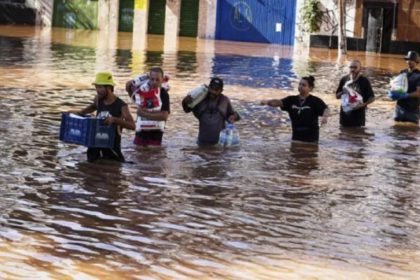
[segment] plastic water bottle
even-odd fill
[[[237,131],[232,123],[228,123],[230,124],[227,124],[226,128],[221,131],[219,135],[219,145],[227,147],[239,145],[240,139],[238,131]]]

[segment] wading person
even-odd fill
[[[310,94],[314,87],[315,78],[311,76],[307,77],[303,77],[300,81],[298,87],[299,95],[289,96],[279,100],[277,99],[261,101],[261,105],[268,105],[274,107],[279,107],[283,110],[288,112],[292,123],[292,140],[308,142],[317,142],[319,139],[319,117],[322,117],[321,124],[326,124],[329,116],[329,110],[324,101],[317,97]]]
[[[355,93],[362,97],[359,103],[348,111],[343,109],[343,106],[340,107],[340,125],[343,127],[360,127],[365,126],[366,118],[366,113],[367,105],[375,101],[375,99],[373,90],[369,81],[361,72],[361,65],[360,61],[356,60],[352,60],[349,64],[349,74],[341,78],[339,85],[336,91],[336,99],[342,98],[342,95],[351,94],[350,91]]]
[[[419,108],[420,102],[420,72],[417,68],[420,61],[419,53],[410,50],[405,58],[408,68],[401,71],[400,73],[404,73],[407,75],[408,83],[408,88],[407,93],[400,94],[396,93],[391,94],[391,98],[394,100],[397,100],[395,111],[395,116],[394,120],[398,122],[409,122],[418,124],[420,116]]]
[[[135,102],[137,106],[136,135],[135,135],[134,144],[145,147],[152,146],[161,146],[163,136],[166,122],[170,113],[170,100],[168,92],[162,85],[164,77],[163,70],[159,67],[155,67],[150,69],[148,77],[144,82],[134,86],[135,82],[131,80],[126,83],[126,89],[129,95]]]
[[[96,111],[97,118],[103,118],[106,125],[116,124],[116,134],[113,148],[88,148],[87,153],[87,161],[92,162],[101,159],[113,160],[123,162],[125,161],[124,157],[121,151],[121,134],[122,128],[133,130],[135,129],[135,124],[128,108],[127,104],[114,94],[114,88],[115,84],[111,73],[107,72],[100,72],[96,74],[96,78],[94,84],[97,93],[92,103],[85,108],[79,111],[75,111],[72,113],[83,115],[95,112]]]
[[[225,127],[225,122],[233,123],[241,118],[239,116],[234,110],[228,97],[222,93],[224,84],[222,79],[215,77],[211,79],[211,80],[208,86],[208,92],[206,97],[191,109],[189,105],[193,102],[193,98],[189,94],[183,99],[182,104],[184,112],[188,113],[192,111],[194,115],[199,121],[198,145],[202,146],[209,145],[214,145],[218,143],[220,133]]]

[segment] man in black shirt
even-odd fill
[[[352,111],[348,112],[344,112],[341,105],[340,112],[340,125],[344,127],[358,127],[365,126],[366,115],[366,111],[367,105],[371,103],[375,100],[374,93],[372,89],[371,85],[368,79],[362,75],[361,70],[361,62],[357,60],[352,60],[349,65],[350,73],[342,78],[336,91],[336,95],[337,99],[341,98],[344,93],[343,89],[345,86],[350,88],[354,90],[363,97],[363,103],[355,107]]]
[[[401,71],[400,73],[406,73],[408,81],[408,89],[406,94],[397,94],[390,97],[397,101],[395,112],[395,116],[394,120],[400,122],[410,122],[418,124],[420,116],[419,108],[420,102],[420,71],[416,67],[420,61],[419,54],[414,51],[409,51],[405,59],[407,62],[408,68]]]
[[[111,73],[107,72],[100,72],[96,74],[96,78],[94,84],[97,94],[92,103],[85,108],[79,111],[73,111],[73,113],[84,115],[96,111],[98,118],[104,118],[107,125],[116,124],[116,136],[113,148],[88,148],[87,153],[87,158],[89,162],[92,162],[101,159],[113,160],[123,162],[125,161],[121,151],[121,132],[123,127],[131,130],[135,130],[135,125],[127,104],[114,94],[114,88],[115,84]]]

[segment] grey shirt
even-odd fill
[[[183,102],[183,108],[186,113],[192,111],[194,115],[199,121],[199,128],[198,143],[201,145],[210,145],[217,144],[219,139],[219,132],[225,128],[225,123],[230,115],[235,114],[229,98],[222,94],[221,94],[215,98],[211,98],[209,94],[204,100],[195,106],[192,110],[187,106]]]

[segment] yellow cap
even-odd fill
[[[114,82],[112,74],[109,72],[98,72],[96,75],[95,81],[94,81],[93,85],[110,85],[115,86],[115,82]]]

